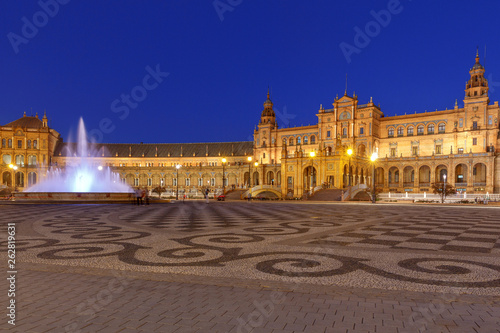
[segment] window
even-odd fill
[[[27,140],[27,148],[30,149],[31,149],[31,140]]]
[[[473,138],[472,141],[472,145],[475,145],[473,146],[477,145],[477,138]]]
[[[134,178],[134,186],[139,186],[139,178]]]
[[[292,146],[294,145],[294,140],[292,136],[289,140],[289,145]]]
[[[404,132],[404,128],[402,127],[398,127],[397,131],[398,137],[403,136]]]
[[[440,123],[438,126],[438,132],[440,133],[444,133],[445,131],[445,125],[444,123]]]
[[[4,154],[6,155],[3,155],[3,162],[6,164],[10,164],[12,160],[11,157],[12,156],[8,154]]]
[[[173,178],[173,186],[177,186],[177,178]]]
[[[391,137],[395,136],[394,135],[394,128],[390,127],[392,128],[389,128],[388,132],[388,136]]]
[[[165,186],[165,182],[164,178],[161,178],[160,181],[160,186],[163,187]]]
[[[489,115],[488,118],[488,125],[492,125],[492,119],[493,121],[492,115]]]
[[[473,130],[477,130],[478,129],[477,122],[478,121],[473,121]]]
[[[364,133],[364,129],[365,128],[361,127],[359,133],[361,135],[365,134]]]
[[[190,178],[186,178],[185,181],[185,186],[190,186]]]
[[[304,144],[308,144],[308,137],[306,136],[304,136]]]
[[[427,132],[429,134],[434,134],[434,124],[430,124],[428,127]]]
[[[152,186],[152,180],[153,179],[149,178],[147,180],[147,186]]]
[[[463,148],[458,148],[458,154],[463,154],[464,150]]]
[[[215,178],[211,178],[210,183],[211,186],[215,186]]]
[[[18,140],[17,143],[17,148],[22,148],[22,140]]]
[[[439,155],[440,154],[442,154],[442,146],[440,145],[436,145],[435,149],[435,153]]]
[[[6,148],[6,139],[2,139],[2,148]]]
[[[203,186],[203,178],[198,178],[198,186],[201,186],[199,187]]]
[[[407,135],[409,136],[413,136],[414,129],[413,126],[409,126],[407,130]]]
[[[424,131],[424,127],[423,125],[419,125],[417,128],[417,135],[423,135]]]
[[[348,131],[347,127],[344,127],[343,130],[343,136],[344,138],[347,137],[347,129]]]
[[[33,140],[33,148],[36,149],[37,149],[37,140]]]
[[[463,118],[459,118],[459,127],[462,128],[463,126]]]
[[[315,144],[315,137],[313,134],[310,139],[311,144]],[[327,134],[328,138],[330,135],[330,131],[328,131]]]
[[[36,165],[36,157],[35,155],[31,155],[29,156],[28,157],[28,164],[31,165]]]
[[[331,136],[331,131],[327,131],[327,137],[330,138]],[[311,142],[313,143],[313,138],[311,138]]]
[[[298,139],[296,141],[298,146],[299,145],[301,144],[301,137],[300,136],[296,138]]]
[[[263,159],[265,159],[266,155],[267,154],[263,153]]]
[[[22,155],[16,155],[15,158],[15,164],[19,165],[20,166],[24,166],[24,156]]]
[[[418,154],[418,146],[413,146],[412,149],[412,154],[413,156],[417,156]]]
[[[390,152],[391,150],[391,157],[396,157],[396,148],[391,148]]]

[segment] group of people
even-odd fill
[[[145,205],[143,204],[149,205],[149,192],[147,189],[143,188],[138,188],[135,190],[136,200],[136,204],[139,205]]]

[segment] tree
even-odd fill
[[[161,197],[161,194],[164,192],[166,192],[166,188],[161,186],[158,186],[152,190],[152,192],[157,193],[158,193],[158,196]]]
[[[441,197],[441,202],[444,203],[444,201],[448,195],[453,195],[456,191],[456,189],[449,183],[444,183],[440,182],[442,183],[432,183],[431,187],[433,191],[434,194],[439,194]]]

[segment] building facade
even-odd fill
[[[124,182],[136,187],[164,187],[170,190],[179,187],[183,193],[196,193],[207,188],[220,192],[224,178],[225,190],[258,186],[283,197],[300,197],[319,188],[345,188],[351,185],[364,184],[377,187],[381,192],[429,192],[432,183],[450,182],[458,191],[472,193],[500,193],[499,128],[498,120],[500,113],[498,102],[491,103],[488,96],[488,82],[484,76],[485,70],[477,54],[475,62],[469,73],[462,108],[456,103],[453,109],[389,117],[385,117],[380,107],[374,104],[372,98],[367,104],[360,104],[357,95],[336,97],[331,108],[320,107],[316,114],[319,120],[316,125],[279,129],[269,92],[252,142],[165,144],[102,144],[94,147],[95,165],[108,166],[120,174]],[[23,117],[0,128],[2,143],[1,153],[3,162],[1,166],[2,184],[12,187],[12,163],[18,166],[15,185],[21,190],[43,177],[47,165],[62,167],[75,162],[71,152],[76,148],[59,140],[59,134],[47,126],[46,115],[41,121],[34,117]],[[369,158],[376,152],[379,158],[373,161]],[[18,177],[29,181],[17,182]],[[37,141],[37,149],[32,143]]]

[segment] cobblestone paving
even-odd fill
[[[433,207],[390,205],[211,202],[208,206],[202,201],[137,207],[129,205],[0,205],[1,250],[5,254],[6,224],[15,221],[17,230],[18,286],[18,324],[14,329],[3,321],[2,328],[17,332],[445,332],[500,332],[500,262],[498,255],[500,217],[496,208]],[[7,304],[6,293],[0,291],[2,304]]]

